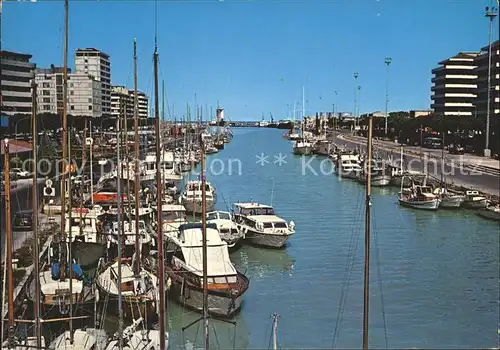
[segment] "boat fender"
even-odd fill
[[[59,280],[60,276],[60,268],[59,263],[53,263],[51,267],[51,271],[52,279],[55,280]]]
[[[84,279],[84,273],[81,267],[78,265],[74,263],[72,265],[72,270],[77,279]]]
[[[290,221],[289,226],[291,230],[294,230],[295,225],[294,221]]]
[[[95,302],[98,303],[100,299],[100,296],[98,288],[97,290],[96,288],[94,294],[95,298]]]
[[[166,290],[170,290],[172,283],[172,281],[170,277],[168,277],[167,280],[166,286]]]

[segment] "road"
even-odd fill
[[[441,160],[441,150],[430,150],[430,157],[426,155],[423,159],[415,155],[406,154],[405,158],[411,170],[420,171],[426,170],[429,175],[439,179],[443,173],[446,182],[479,190],[490,195],[498,196],[500,191],[500,176],[492,169],[483,169],[479,167],[474,168],[462,162],[463,157],[454,155],[446,155],[444,167]],[[366,152],[366,139],[361,139],[357,138],[353,139],[346,135],[340,134],[333,135],[333,142],[339,145],[345,145],[350,148],[360,148]],[[399,159],[400,155],[397,144],[391,148],[386,143],[374,142],[374,152],[383,157],[387,157],[391,152],[396,160]],[[413,151],[419,150],[419,147],[407,147]]]

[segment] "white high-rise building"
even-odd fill
[[[111,89],[111,115],[114,117],[124,116],[125,112],[127,116],[127,119],[131,119],[135,116],[133,115],[134,97],[134,90],[130,90],[123,86],[113,86]],[[142,92],[138,91],[138,118],[148,118],[148,98],[146,94]]]
[[[100,82],[101,86],[102,108],[102,115],[111,115],[111,75],[109,55],[101,51],[94,48],[76,49],[74,61],[75,63],[75,72],[78,74],[89,75],[93,76],[95,80]]]
[[[0,51],[0,69],[1,75],[0,84],[1,82],[0,95],[1,107],[0,114],[10,115],[19,114],[30,114],[32,109],[32,99],[31,84],[34,74],[35,64],[30,62],[32,55],[6,51]]]
[[[93,76],[84,74],[72,73],[68,69],[68,90],[67,113],[76,116],[88,116],[96,118],[101,117],[102,113],[101,106],[102,106],[101,93],[101,82],[95,80]],[[62,113],[63,103],[63,68],[53,66],[48,69],[37,69],[35,79],[37,86],[37,109],[38,113]]]
[[[439,62],[440,67],[433,69],[432,72],[434,76],[432,80],[433,85],[431,89],[432,93],[431,97],[432,101],[431,107],[435,114],[447,116],[470,116],[474,115],[478,87],[475,60],[479,53],[477,52],[460,52],[460,53],[443,61]]]

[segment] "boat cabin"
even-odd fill
[[[180,226],[176,249],[171,258],[173,269],[177,271],[185,271],[188,282],[200,288],[203,288],[203,236],[201,223],[188,223]],[[237,271],[230,259],[227,244],[221,240],[219,233],[215,224],[207,223],[206,228],[207,260],[207,281],[209,290],[225,290],[232,289],[237,282]]]
[[[234,218],[236,223],[246,226],[257,231],[261,231],[281,233],[293,231],[292,221],[289,226],[285,220],[277,216],[272,206],[256,203],[235,203]]]
[[[239,232],[235,224],[232,220],[232,216],[229,212],[221,211],[208,212],[206,217],[207,223],[211,223],[215,224],[220,234],[224,235],[231,234],[238,234]]]

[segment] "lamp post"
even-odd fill
[[[387,137],[388,129],[388,105],[389,99],[388,94],[389,80],[389,67],[391,63],[392,60],[391,57],[386,57],[384,63],[385,61],[386,67],[386,90],[385,109],[385,134]]]
[[[357,97],[358,91],[359,85],[358,87],[357,80],[359,75],[356,71],[353,75],[355,83],[354,88],[355,88],[354,99],[354,126],[356,126],[357,116]]]
[[[486,157],[490,157],[491,153],[489,146],[490,111],[491,105],[490,106],[491,90],[491,72],[492,50],[492,32],[493,24],[494,20],[497,15],[497,7],[486,7],[485,17],[489,18],[489,38],[488,67],[487,90],[487,95],[486,118],[486,128],[484,156]]]

